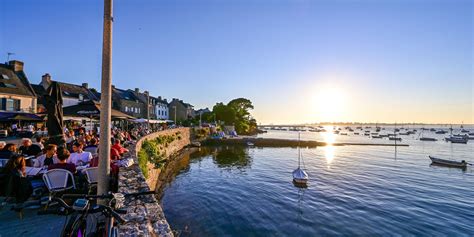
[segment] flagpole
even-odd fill
[[[112,44],[113,6],[113,0],[104,0],[104,10],[103,33],[102,64],[101,93],[100,131],[99,157],[98,172],[98,188],[97,193],[98,195],[105,194],[109,191],[110,157],[111,129],[111,103],[112,67]]]

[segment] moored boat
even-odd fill
[[[402,141],[402,138],[396,137],[389,137],[389,140],[400,141]]]
[[[467,164],[468,164],[465,160],[459,161],[450,160],[438,158],[432,157],[434,156],[429,156],[430,160],[431,158],[432,163],[440,165],[455,167],[462,168],[466,168]]]
[[[435,138],[426,137],[422,137],[418,140],[423,141],[437,141],[437,139]]]
[[[446,137],[445,140],[450,142],[453,143],[467,144],[467,143],[469,139],[463,136],[449,136],[451,137]]]

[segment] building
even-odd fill
[[[149,105],[145,106],[144,110],[142,113],[142,118],[150,119],[155,120],[166,120],[169,118],[168,115],[169,114],[168,109],[168,104],[166,99],[162,99],[162,97],[161,96],[157,97],[151,96],[149,92],[148,91],[140,92],[139,88],[135,88],[134,92],[130,90],[142,103]]]
[[[36,113],[37,109],[37,97],[35,92],[30,84],[24,71],[24,63],[16,60],[12,60],[5,64],[0,64],[0,111],[7,112],[17,112]]]
[[[169,110],[169,119],[176,121],[181,121],[189,119],[194,117],[193,113],[194,109],[195,108],[191,105],[180,100],[176,98],[173,98],[171,102],[170,102],[168,106]]]
[[[162,98],[161,96],[158,97],[153,99],[155,103],[154,104],[155,108],[154,110],[156,114],[157,119],[162,120],[169,120],[169,106],[167,100]]]
[[[146,113],[146,103],[142,102],[135,94],[133,90],[127,90],[119,89],[112,85],[112,108],[137,118],[147,118]]]
[[[89,88],[88,83],[82,83],[82,85],[76,85],[68,83],[61,82],[57,82],[62,90],[63,102],[63,107],[66,107],[76,105],[84,101],[95,101],[100,102],[100,95],[98,98],[95,92]],[[50,74],[47,73],[42,76],[42,79],[39,85],[32,85],[35,92],[38,96],[38,102],[39,112],[43,112],[44,108],[43,101],[43,97],[47,92],[47,90],[53,81]]]

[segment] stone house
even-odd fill
[[[127,90],[119,89],[112,85],[112,108],[137,118],[146,118],[146,103],[142,102],[135,94],[132,90]]]
[[[189,119],[194,117],[194,107],[190,104],[183,102],[183,101],[176,98],[173,98],[171,102],[170,102],[168,106],[169,110],[169,119],[177,121],[181,121]]]
[[[7,112],[17,112],[36,113],[37,109],[37,96],[34,90],[29,82],[27,77],[24,71],[24,63],[16,60],[12,60],[4,64],[0,64],[0,111]]]
[[[82,85],[76,85],[68,83],[61,82],[57,82],[62,90],[63,102],[63,107],[66,107],[76,105],[84,101],[100,101],[100,95],[98,98],[94,91],[89,88],[88,83],[82,83]],[[38,104],[39,110],[44,110],[43,100],[43,96],[46,94],[47,90],[53,81],[50,74],[47,73],[42,76],[42,81],[37,85],[32,85],[35,91],[38,96]]]

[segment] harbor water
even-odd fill
[[[181,236],[466,236],[474,236],[474,166],[466,169],[452,168],[432,165],[428,155],[449,159],[464,160],[474,164],[474,139],[467,144],[451,144],[442,140],[447,134],[442,135],[427,131],[422,135],[439,138],[436,142],[418,141],[419,132],[403,137],[401,143],[410,145],[406,147],[360,146],[327,146],[301,150],[304,161],[304,167],[310,178],[307,188],[294,187],[291,174],[298,164],[298,154],[296,148],[268,148],[232,146],[228,147],[205,147],[183,160],[176,171],[176,176],[167,185],[161,198],[165,215],[171,226]],[[350,132],[346,135],[337,135],[331,132],[321,133],[305,131],[301,133],[301,139],[334,142],[361,142],[394,143],[386,139],[375,139]],[[270,131],[260,137],[297,139],[298,131]]]

